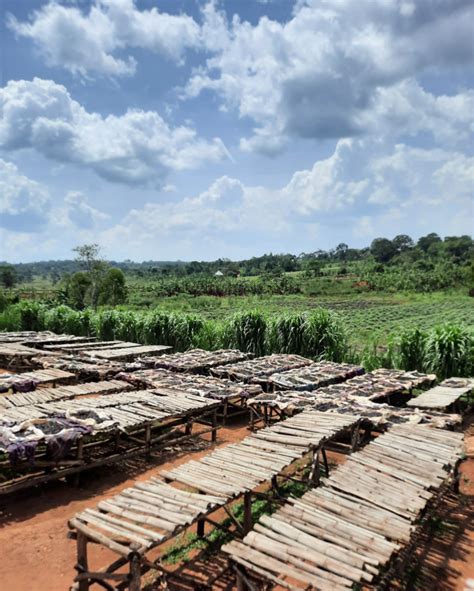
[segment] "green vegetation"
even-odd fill
[[[168,564],[176,564],[180,562],[189,560],[190,554],[193,550],[201,550],[207,553],[211,553],[216,549],[233,538],[232,533],[216,528],[201,538],[194,533],[183,534],[177,538],[176,542],[167,550],[161,559]],[[279,486],[278,494],[282,498],[287,498],[291,496],[299,498],[309,489],[309,483],[287,480]],[[257,499],[252,502],[252,520],[254,524],[264,515],[273,513],[280,505],[272,500],[261,500]],[[244,508],[243,501],[234,504],[230,510],[236,522],[243,526]],[[233,521],[230,517],[225,519],[221,522],[224,527],[228,528],[233,526]],[[308,470],[304,470],[307,476]]]
[[[112,309],[94,311],[89,308],[80,312],[64,305],[53,307],[37,302],[21,302],[8,306],[0,316],[0,329],[13,330],[52,330],[58,333],[65,332],[80,335],[93,335],[105,340],[115,339],[132,340],[149,344],[169,344],[179,351],[194,347],[213,349],[224,347],[235,347],[259,355],[275,352],[294,353],[317,359],[321,358],[362,363],[368,370],[377,367],[397,367],[437,373],[439,377],[471,375],[474,370],[474,335],[471,327],[461,324],[443,324],[427,330],[406,329],[385,338],[382,345],[374,339],[365,346],[351,344],[342,314],[323,308],[317,308],[310,311],[272,316],[255,310],[240,312],[220,321],[210,320],[191,314],[153,310],[148,312]]]
[[[314,358],[324,358],[362,363],[368,369],[381,366],[434,371],[440,376],[467,375],[473,369],[472,336],[474,316],[474,243],[469,236],[441,238],[432,232],[415,242],[407,235],[399,235],[392,240],[377,238],[368,248],[354,249],[340,243],[334,250],[299,254],[269,254],[242,261],[180,262],[108,263],[101,259],[98,245],[84,245],[75,249],[77,260],[0,266],[0,280],[9,287],[0,296],[0,329],[49,330],[86,335],[95,335],[102,339],[121,339],[153,344],[169,344],[176,349],[234,347],[259,355],[274,352],[295,353]],[[11,281],[20,283],[13,290]]]
[[[215,296],[310,293],[322,293],[330,284],[338,292],[341,282],[347,294],[363,287],[366,291],[405,290],[427,292],[461,286],[474,287],[474,243],[470,236],[440,238],[437,234],[431,233],[420,238],[416,244],[408,235],[398,235],[392,240],[377,237],[369,247],[359,249],[351,248],[343,242],[330,251],[319,250],[298,255],[286,254],[270,254],[239,261],[220,259],[210,262],[167,262],[147,261],[139,264],[129,261],[109,263],[125,272],[130,286],[137,290],[147,291],[152,298],[182,294]],[[72,274],[86,270],[94,285],[102,269],[97,245],[85,245],[74,249],[79,256],[74,260],[18,264],[13,267],[16,282],[22,287],[61,290]],[[301,279],[313,279],[307,288]],[[217,271],[222,272],[225,277],[214,277]]]

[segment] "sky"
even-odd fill
[[[445,235],[473,234],[474,222],[474,2],[468,0],[68,0],[1,0],[0,17],[0,259],[15,262],[72,258],[72,249],[79,244],[97,242],[106,257],[115,260],[212,260],[222,257],[240,259],[272,252],[299,253],[331,248],[343,241],[353,247],[365,247],[375,238],[407,233],[415,239],[432,231]]]

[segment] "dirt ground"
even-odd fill
[[[0,499],[0,591],[67,591],[75,575],[75,542],[67,539],[67,520],[77,512],[96,505],[100,500],[110,497],[136,482],[148,479],[160,469],[169,469],[191,459],[196,459],[209,452],[209,445],[199,445],[197,450],[182,447],[178,457],[176,451],[170,452],[163,462],[158,461],[145,464],[137,462],[128,462],[126,466],[112,466],[99,472],[87,473],[82,477],[83,485],[78,489],[59,481],[33,491],[28,491],[10,500]],[[219,429],[217,446],[240,440],[249,434],[245,427]],[[91,555],[91,563],[101,567],[109,561],[110,555],[107,550],[93,545]]]
[[[194,458],[198,458],[208,452],[208,444],[188,449],[182,447],[178,456],[175,450],[162,460],[147,463],[131,463],[84,475],[82,488],[76,489],[69,485],[58,482],[34,491],[26,492],[9,501],[0,499],[0,591],[66,591],[71,584],[75,573],[75,542],[67,540],[67,520],[78,511],[94,506],[102,499],[117,493],[137,481],[146,480],[161,468],[170,468]],[[453,499],[445,504],[438,531],[426,540],[422,550],[421,567],[413,587],[424,591],[474,591],[474,510],[472,506],[474,498],[474,424],[466,432],[467,459],[462,464],[461,490],[463,494],[461,503]],[[240,440],[248,434],[247,428],[238,426],[219,430],[218,445]],[[92,565],[103,566],[112,560],[107,550],[95,546],[91,558]],[[232,589],[232,584],[226,580],[224,586],[218,585],[216,589]]]

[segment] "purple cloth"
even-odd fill
[[[10,464],[13,468],[17,466],[21,461],[26,460],[30,465],[34,465],[34,459],[36,448],[38,444],[38,440],[33,440],[29,441],[24,441],[16,442],[12,443],[8,446],[7,451],[9,458]]]
[[[82,437],[82,436],[91,432],[91,428],[87,426],[64,420],[64,422],[72,426],[65,431],[53,436],[48,440],[47,447],[47,458],[56,461],[64,458],[69,454],[72,447],[78,438]]]

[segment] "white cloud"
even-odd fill
[[[163,55],[179,63],[186,49],[198,47],[200,40],[200,32],[198,24],[190,17],[184,14],[174,15],[159,12],[157,8],[146,10],[138,10],[133,0],[97,0],[87,12],[75,6],[63,6],[55,2],[51,2],[32,14],[28,22],[20,22],[10,14],[8,26],[19,36],[32,39],[40,52],[50,66],[66,68],[74,74],[85,76],[92,74],[115,76],[124,76],[134,74],[137,65],[133,56],[119,57],[126,49],[142,48]]]
[[[0,159],[0,225],[14,231],[23,231],[38,232],[47,222],[50,205],[50,195],[45,187],[21,174],[15,164]]]
[[[218,245],[225,252],[254,242],[257,236],[274,245],[277,235],[291,244],[300,244],[306,240],[316,241],[323,233],[332,244],[337,242],[335,228],[340,228],[339,242],[351,234],[366,244],[379,235],[393,236],[399,233],[412,232],[415,236],[425,232],[429,225],[430,231],[464,233],[469,230],[469,215],[462,222],[455,212],[472,210],[472,189],[474,185],[474,159],[455,151],[413,148],[403,144],[395,146],[364,140],[340,140],[333,154],[328,158],[316,162],[312,168],[295,172],[286,184],[277,189],[246,185],[237,179],[224,176],[218,179],[205,191],[194,197],[166,203],[148,203],[142,208],[133,209],[121,222],[104,233],[104,242],[119,250],[124,243],[136,254],[146,245],[164,244],[172,237],[188,254],[187,258],[200,258],[196,249],[205,249],[208,241]]]
[[[65,214],[68,220],[74,225],[80,228],[89,229],[97,225],[97,224],[110,218],[110,216],[98,210],[90,205],[86,197],[80,191],[69,191],[65,198]]]
[[[183,92],[183,97],[194,98],[207,88],[221,97],[221,110],[236,110],[241,118],[249,119],[255,126],[252,135],[241,139],[240,149],[274,155],[282,151],[292,137],[331,139],[391,133],[396,136],[428,132],[438,140],[456,144],[466,139],[473,124],[474,93],[461,90],[451,96],[436,96],[422,87],[418,78],[423,73],[448,74],[465,70],[473,59],[472,28],[474,5],[470,0],[427,0],[419,3],[406,0],[358,0],[298,0],[287,23],[264,16],[254,25],[235,15],[230,21],[214,0],[202,6],[200,24],[187,14],[174,15],[160,12],[155,8],[140,10],[133,0],[97,0],[88,9],[51,2],[32,14],[25,23],[10,17],[9,26],[18,35],[32,39],[49,64],[86,76],[96,74],[122,76],[134,74],[137,65],[131,52],[136,48],[157,53],[181,63],[187,49],[197,50],[208,59],[195,69]],[[53,131],[61,136],[67,132],[60,126]]]
[[[386,191],[393,196],[397,196],[398,200],[423,202],[427,204],[440,204],[450,200],[454,205],[455,201],[472,199],[474,188],[474,158],[458,152],[439,149],[424,149],[411,147],[404,144],[397,144],[389,155],[376,158],[368,165],[373,174],[374,194],[378,191]],[[372,198],[368,201],[378,202]]]
[[[172,170],[194,169],[206,162],[214,162],[222,159],[229,154],[219,138],[208,141],[199,138],[193,129],[183,126],[172,128],[155,111],[129,110],[121,116],[111,115],[104,117],[96,113],[90,113],[71,97],[65,87],[50,81],[36,78],[32,81],[10,81],[0,92],[0,109],[2,113],[0,124],[0,146],[7,150],[31,148],[56,161],[73,163],[90,168],[105,179],[126,184],[150,184],[158,187],[164,184],[167,174]]]
[[[471,24],[474,17],[474,5],[468,0],[413,2],[394,0],[379,2],[371,0],[310,0],[297,2],[291,19],[284,24],[263,16],[255,26],[234,17],[231,22],[210,3],[204,10],[203,38],[211,55],[204,66],[197,69],[185,89],[185,97],[196,97],[205,88],[220,94],[226,108],[236,108],[241,117],[248,118],[256,124],[253,137],[241,140],[242,149],[273,153],[282,149],[287,138],[293,136],[318,139],[352,137],[368,133],[380,133],[388,129],[396,134],[427,131],[453,139],[471,121],[473,95],[461,92],[453,97],[437,97],[423,90],[414,79],[422,72],[459,70],[468,65],[473,53]]]

